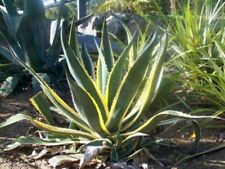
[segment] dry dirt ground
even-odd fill
[[[189,153],[197,153],[202,151],[207,150],[218,145],[219,146],[225,144],[224,140],[225,138],[225,132],[221,130],[215,131],[203,130],[203,136],[198,147],[190,152],[190,137],[185,136],[183,135],[179,137],[173,129],[168,136],[174,138],[173,134],[175,133],[175,138],[177,138],[172,141],[177,144],[179,148],[175,148],[162,147],[156,148],[151,152],[157,159],[163,163],[165,167],[161,167],[151,160],[149,162],[149,168],[156,169],[172,168],[175,169],[225,169],[225,148],[221,148],[217,151],[212,152],[192,159],[186,162],[182,163],[177,167],[172,167],[176,162],[179,157],[185,157]],[[38,160],[34,160],[29,158],[33,151],[35,147],[22,147],[11,151],[0,154],[0,169],[51,169],[47,161],[49,157],[42,158]],[[7,118],[17,113],[25,111],[35,114],[35,111],[29,103],[29,97],[34,94],[31,92],[24,92],[5,99],[0,100],[0,122],[4,121]],[[0,130],[0,144],[4,144],[13,140],[17,137],[20,136],[29,134],[36,130],[33,126],[28,123],[23,121],[10,126]],[[58,167],[58,169],[67,168],[78,168],[78,161],[77,163],[73,163]],[[95,168],[93,165],[88,168]]]

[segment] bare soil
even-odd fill
[[[192,150],[191,137],[191,132],[187,132],[183,134],[179,133],[176,128],[172,128],[165,136],[173,142],[176,147],[172,148],[167,146],[162,146],[153,148],[151,152],[157,160],[164,164],[164,167],[162,167],[153,160],[149,160],[149,168],[156,169],[162,169],[166,168],[177,169],[225,169],[225,132],[221,130],[203,130],[203,136],[198,147]],[[0,153],[0,169],[51,169],[47,159],[51,157],[46,157],[36,160],[29,158],[35,147],[27,146],[24,146],[8,152]],[[36,112],[29,103],[29,99],[34,93],[29,91],[25,91],[14,96],[0,100],[0,122],[2,122],[12,115],[23,112],[30,113],[34,116],[37,115]],[[26,135],[33,132],[37,129],[27,122],[23,121],[24,122],[19,122],[3,129],[0,129],[0,146],[8,143],[16,139],[16,137]],[[213,151],[207,154],[199,156],[185,162],[181,163],[178,167],[174,167],[174,164],[180,159],[185,157],[189,155],[195,154],[209,149],[216,146],[221,146],[217,151]],[[68,165],[58,167],[58,169],[67,168],[78,168],[78,162],[67,164]],[[88,168],[95,168],[93,165]],[[39,147],[40,152],[43,147]]]

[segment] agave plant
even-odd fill
[[[133,36],[128,32],[129,43],[124,50],[119,58],[115,60],[111,46],[106,25],[104,24],[102,32],[103,33],[101,47],[97,46],[99,55],[96,67],[83,44],[80,51],[75,35],[75,31],[72,26],[68,42],[62,31],[61,36],[61,41],[66,62],[67,79],[71,92],[73,103],[73,108],[67,104],[36,74],[34,70],[26,65],[17,57],[15,52],[12,51],[19,63],[25,67],[38,81],[42,87],[43,93],[39,93],[30,99],[34,106],[44,118],[42,121],[23,114],[19,114],[11,117],[4,123],[0,124],[0,128],[11,124],[21,120],[27,120],[47,132],[43,139],[34,139],[30,137],[22,137],[18,139],[16,145],[28,143],[43,144],[47,145],[52,144],[60,144],[77,143],[82,145],[79,150],[85,147],[87,152],[92,152],[90,159],[99,155],[105,155],[115,162],[127,157],[139,149],[143,148],[142,139],[147,136],[149,132],[159,125],[168,124],[171,122],[160,123],[167,118],[176,117],[176,122],[180,119],[196,119],[205,117],[192,116],[177,111],[169,110],[161,112],[152,112],[149,108],[155,97],[159,88],[163,73],[164,53],[166,51],[167,39],[166,33],[159,43],[156,39],[156,33],[154,33],[141,45],[136,45],[135,41],[138,40],[137,33]],[[53,115],[45,97],[51,102],[55,112],[61,115],[64,120],[69,123],[68,127],[59,127],[54,120]],[[147,113],[152,115],[148,120],[142,117]],[[85,165],[88,160],[83,160],[81,166]]]
[[[44,6],[42,0],[38,0],[34,2],[27,0],[23,0],[24,11],[19,12],[14,5],[13,1],[7,1],[3,0],[4,6],[0,6],[0,11],[3,17],[4,22],[1,26],[0,31],[1,41],[0,52],[1,56],[8,61],[8,63],[18,68],[13,70],[11,76],[18,79],[24,74],[23,69],[17,63],[11,54],[9,48],[13,48],[19,57],[28,65],[34,69],[37,73],[43,73],[58,74],[58,61],[61,49],[60,48],[60,39],[59,41],[60,33],[60,24],[61,14],[59,14],[57,24],[51,23],[46,19]],[[13,82],[12,86],[16,86],[18,80]],[[6,95],[10,93],[7,92]],[[4,86],[1,87],[4,88]],[[13,90],[13,88],[10,89]]]

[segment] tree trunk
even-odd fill
[[[170,7],[171,13],[177,12],[176,11],[176,0],[170,0]]]

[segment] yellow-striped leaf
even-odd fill
[[[78,125],[78,126],[86,131],[90,132],[91,133],[93,132],[85,122],[81,119],[80,118],[77,112],[76,112],[67,104],[49,87],[47,83],[38,76],[33,69],[29,67],[22,61],[21,60],[14,51],[15,50],[11,49],[14,57],[18,62],[20,64],[32,74],[37,80],[40,84],[43,90],[48,98],[58,110],[60,110],[61,115],[65,116],[67,118],[71,121]]]
[[[109,71],[110,72],[113,66],[114,62],[113,54],[111,44],[109,37],[108,31],[107,29],[106,20],[104,20],[102,31],[102,36],[101,47],[104,58],[105,56],[105,61],[107,65],[107,67]]]
[[[77,110],[81,116],[94,130],[96,132],[100,135],[105,136],[106,134],[109,135],[111,135],[110,134],[105,125],[104,122],[101,112],[98,106],[95,101],[88,92],[73,81],[68,74],[67,78],[70,88],[74,98],[74,102],[76,106]]]
[[[136,37],[137,33],[135,33],[135,34],[128,45],[124,50],[117,61],[116,62],[113,67],[111,72],[110,72],[108,81],[106,91],[106,98],[108,107],[110,108],[112,104],[113,100],[118,89],[125,74],[124,65],[127,59],[129,59],[129,52],[134,42],[134,40]]]
[[[47,122],[52,125],[56,124],[54,122],[53,116],[51,112],[50,108],[45,97],[44,97],[42,92],[40,92],[31,98],[30,99],[30,100],[32,104],[38,111],[38,112],[42,114]]]
[[[106,105],[105,105],[103,97],[100,92],[95,85],[93,81],[89,75],[88,74],[88,73],[78,60],[71,48],[68,44],[64,36],[63,37],[63,32],[61,32],[61,41],[63,50],[67,63],[67,65],[69,69],[71,75],[77,83],[79,85],[86,89],[86,90],[94,99],[99,106],[99,108],[102,113],[103,118],[106,119],[107,115],[107,110],[108,112]]]
[[[97,85],[100,90],[101,90],[103,96],[105,93],[106,87],[108,74],[108,70],[105,58],[102,52],[97,43],[98,42],[95,42],[98,52],[98,57],[97,68],[96,72],[97,70]]]
[[[151,60],[152,59],[151,54],[152,53],[155,46],[154,40],[155,36],[152,36],[153,40],[152,38],[150,42],[146,44],[143,50],[138,57],[138,58],[131,68],[129,69],[127,74],[125,78],[123,80],[119,88],[113,101],[112,107],[111,108],[109,117],[107,121],[107,126],[109,130],[114,132],[117,131],[120,125],[122,120],[130,106],[134,98],[137,91],[141,84],[143,78],[147,70]]]
[[[145,85],[143,89],[143,91],[137,104],[138,104],[137,107],[141,107],[140,108],[139,112],[135,114],[135,119],[133,116],[129,116],[131,117],[126,120],[129,124],[129,126],[134,125],[139,122],[142,117],[143,117],[143,113],[144,113],[148,110],[149,106],[153,101],[158,91],[162,77],[163,69],[163,55],[165,51],[167,43],[167,36],[165,35],[159,48],[156,56],[155,59],[154,63],[151,68],[151,71]]]

